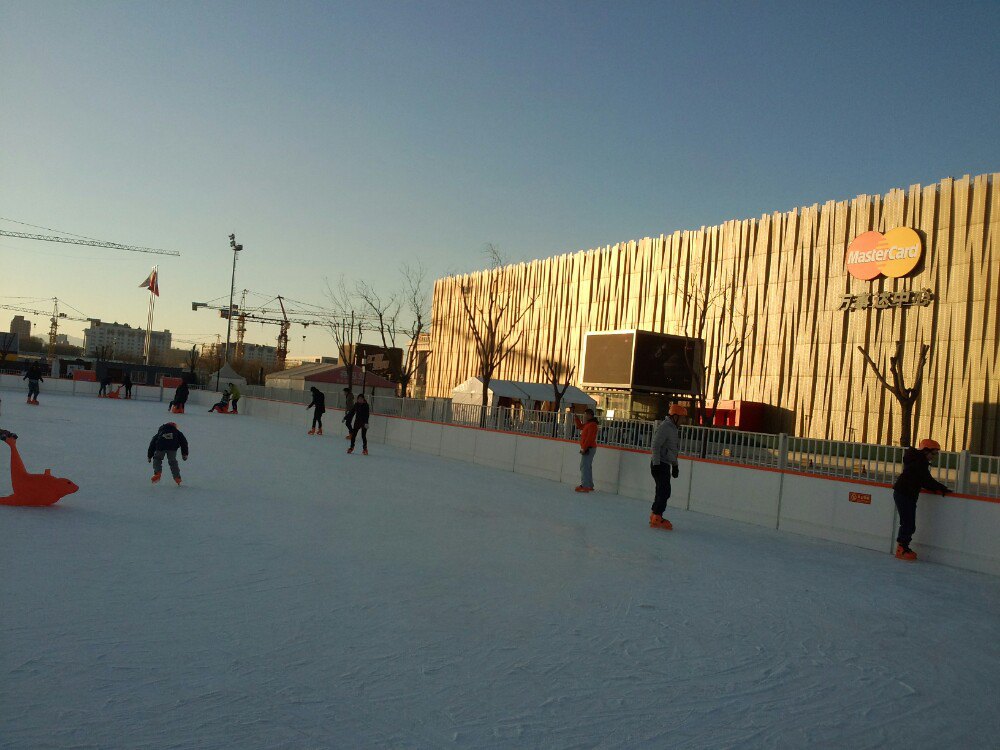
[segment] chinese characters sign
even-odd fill
[[[871,494],[853,492],[849,492],[849,502],[870,505],[872,501],[872,497]]]
[[[928,307],[934,299],[934,292],[930,289],[927,288],[915,291],[906,290],[902,291],[864,292],[857,294],[843,294],[838,310],[851,312],[856,310],[902,308],[917,305]]]

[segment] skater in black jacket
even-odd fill
[[[325,394],[316,387],[311,387],[312,396],[312,400],[306,409],[315,408],[311,428],[308,433],[310,435],[316,434],[323,435],[322,422],[322,417],[325,412]]]
[[[153,463],[154,473],[151,480],[155,484],[161,479],[163,457],[166,456],[175,482],[180,485],[182,481],[176,455],[179,448],[184,461],[188,459],[189,446],[186,438],[174,422],[162,424],[149,444],[147,454],[148,462]]]
[[[900,517],[900,524],[895,557],[902,560],[915,561],[918,557],[909,547],[915,528],[915,518],[918,495],[922,489],[930,490],[943,496],[951,490],[933,478],[930,473],[930,464],[937,456],[941,446],[936,441],[929,439],[921,440],[918,448],[908,447],[903,456],[903,470],[893,486],[893,498]]]
[[[125,374],[122,384],[125,390],[125,399],[131,399],[132,395],[133,382],[131,379],[129,374]]]
[[[28,380],[28,395],[27,404],[38,405],[38,396],[40,392],[39,384],[44,381],[41,374],[41,367],[36,363],[32,363],[28,368],[25,374],[22,378]]]
[[[358,432],[360,431],[362,436],[363,454],[368,456],[367,439],[367,433],[370,410],[364,395],[358,395],[355,404],[348,412],[344,420],[347,424],[350,432],[351,445],[347,452],[353,453]]]

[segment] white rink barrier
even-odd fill
[[[669,507],[680,508],[882,552],[893,552],[898,524],[891,488],[883,484],[702,459],[682,458],[680,476],[673,480]],[[374,414],[368,434],[371,441],[560,482],[570,487],[580,483],[578,444],[566,440]],[[939,496],[923,494],[918,503],[917,532],[912,545],[922,559],[1000,576],[1000,502],[966,495]],[[596,490],[651,503],[654,490],[648,452],[600,445],[593,463]],[[246,414],[297,424],[307,431],[311,413],[301,405],[246,398]],[[326,412],[326,433],[341,434],[343,410],[335,409]],[[635,509],[640,524],[645,523],[645,510]]]
[[[680,477],[672,481],[671,506],[882,552],[892,552],[898,523],[891,488],[884,484],[701,459],[682,458]],[[558,439],[373,414],[370,422],[369,441],[556,481],[572,487],[579,483],[579,450],[576,442]],[[917,530],[912,544],[921,559],[1000,576],[1000,501],[967,495],[937,496],[923,493],[918,501]],[[651,503],[654,486],[649,469],[649,452],[599,445],[594,463],[595,486],[599,491]],[[254,416],[299,427],[304,434],[309,428],[312,413],[304,404],[245,397],[239,403],[241,416]],[[324,417],[324,433],[338,438],[345,433],[342,409],[328,409]],[[0,375],[0,398],[17,398],[27,389],[19,378]],[[207,409],[219,400],[219,393],[194,389],[187,405]],[[43,392],[73,394],[73,381],[44,381]],[[96,392],[96,384],[77,382],[77,394]],[[645,524],[645,507],[634,508],[639,525]],[[331,443],[335,449],[342,450],[342,441]]]

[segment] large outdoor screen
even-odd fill
[[[582,384],[587,387],[635,390],[659,393],[693,393],[698,391],[696,374],[703,368],[703,342],[699,339],[642,331],[619,331],[604,333],[587,333],[586,340]]]
[[[633,367],[633,388],[647,391],[677,393],[689,393],[697,390],[694,373],[702,364],[702,342],[698,339],[666,335],[640,331],[637,335]]]
[[[632,352],[634,333],[630,332],[598,333],[589,333],[586,337],[586,347],[582,379],[582,384],[586,386],[617,388],[629,388],[631,382]]]

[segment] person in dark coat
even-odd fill
[[[935,440],[925,439],[920,442],[918,448],[908,447],[903,456],[903,471],[893,484],[893,497],[900,519],[900,524],[895,555],[900,560],[915,561],[918,556],[908,547],[915,530],[915,516],[918,497],[922,488],[945,496],[951,490],[933,478],[930,473],[930,463],[935,460],[940,450],[940,446]]]
[[[112,379],[107,375],[106,375],[100,379],[100,386],[98,396],[107,396],[107,387],[112,384]]]
[[[40,390],[39,384],[44,381],[41,373],[41,369],[38,363],[31,363],[22,379],[28,381],[28,396],[27,403],[37,405],[38,403],[38,397]]]
[[[357,396],[354,406],[350,409],[345,417],[345,421],[350,429],[350,433],[351,445],[347,452],[353,453],[358,432],[362,435],[363,454],[368,456],[367,439],[367,433],[370,410],[364,395]]]
[[[153,464],[154,473],[151,480],[155,484],[161,479],[163,457],[167,457],[174,481],[180,486],[182,482],[176,455],[179,449],[185,462],[188,458],[189,448],[187,439],[174,422],[162,424],[149,444],[147,453],[148,461]]]
[[[316,434],[323,435],[322,424],[322,417],[325,412],[325,394],[316,387],[310,387],[312,394],[312,400],[306,408],[314,408],[311,428],[308,433],[310,435]]]
[[[182,381],[182,383],[176,388],[173,400],[168,404],[168,411],[172,411],[176,406],[182,413],[189,395],[189,388],[186,381]]]
[[[125,399],[131,399],[132,393],[133,382],[130,377],[129,374],[125,374],[122,384],[125,390]]]

